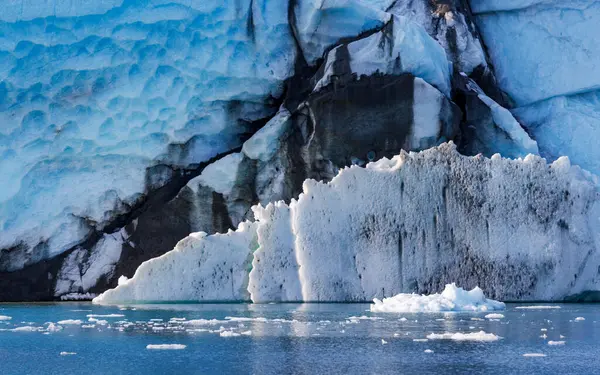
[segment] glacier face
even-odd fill
[[[99,1],[10,0],[0,18],[0,176],[12,182],[0,185],[0,291],[0,299],[41,299],[99,291],[115,283],[118,274],[131,276],[141,262],[164,253],[191,232],[223,233],[255,215],[251,205],[297,197],[306,178],[330,181],[343,167],[397,154],[400,149],[421,150],[454,138],[462,153],[520,157],[537,152],[537,146],[503,106],[506,100],[498,88],[465,0],[405,1],[380,0],[294,1],[103,0]]]
[[[418,153],[403,153],[391,159],[385,158],[362,167],[344,168],[329,184],[307,179],[301,195],[288,206],[281,202],[253,208],[257,220],[253,223],[243,223],[237,231],[211,236],[195,234],[181,241],[173,251],[141,265],[134,277],[96,298],[95,303],[184,300],[204,301],[208,300],[297,301],[360,301],[393,296],[402,292],[432,293],[442,289],[448,279],[470,288],[479,285],[490,298],[506,300],[561,300],[572,295],[600,288],[600,237],[596,229],[600,223],[600,197],[597,178],[562,158],[549,165],[543,159],[531,155],[524,159],[512,160],[495,155],[491,158],[461,156],[450,143]],[[217,274],[218,284],[207,276],[212,272]],[[222,263],[215,267],[215,257]]]
[[[600,57],[600,45],[596,31],[600,13],[600,2],[575,0],[566,2],[557,0],[471,0],[471,5],[495,70],[499,85],[514,101],[513,113],[538,142],[541,154],[552,161],[562,155],[570,156],[571,161],[595,173],[600,173],[600,155],[594,145],[600,140],[597,93],[600,89],[600,67],[597,62]]]
[[[281,96],[284,79],[292,75],[295,51],[288,25],[286,4],[277,1],[196,1],[127,1],[117,6],[111,2],[89,6],[73,3],[59,7],[29,7],[26,1],[12,2],[11,7],[27,9],[19,16],[11,11],[2,25],[0,51],[2,55],[0,121],[0,173],[7,182],[0,186],[0,248],[8,250],[1,253],[0,270],[11,271],[42,259],[56,256],[80,242],[141,202],[148,193],[164,184],[175,172],[156,175],[152,167],[166,165],[176,169],[199,163],[239,146],[248,132],[252,132],[252,122],[270,115],[276,110],[269,98]]]

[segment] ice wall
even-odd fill
[[[562,158],[549,165],[542,158],[531,156],[517,160],[502,159],[498,154],[490,158],[461,156],[452,144],[446,144],[418,153],[402,153],[392,159],[382,159],[363,168],[356,166],[342,170],[329,184],[307,179],[299,199],[288,206],[282,203],[254,208],[257,220],[254,224],[244,223],[237,232],[200,238],[196,234],[181,242],[174,251],[142,265],[133,278],[95,299],[96,304],[143,301],[196,300],[252,300],[257,302],[297,300],[300,295],[303,301],[362,301],[392,296],[402,292],[433,293],[441,290],[450,280],[469,288],[479,285],[490,298],[506,300],[559,300],[581,292],[600,289],[600,276],[597,271],[600,264],[600,197],[596,178]],[[237,280],[231,289],[227,283],[205,283],[206,275],[223,269],[232,271],[231,280]],[[248,280],[247,289],[237,288],[244,283]]]
[[[22,1],[9,1],[0,26],[0,173],[5,183],[0,184],[0,271],[13,271],[43,259],[53,257],[74,246],[142,203],[148,193],[166,184],[176,172],[167,170],[157,175],[155,165],[166,165],[173,169],[186,168],[239,146],[254,129],[250,122],[272,115],[278,109],[271,101],[283,93],[283,80],[293,74],[295,47],[290,32],[285,2],[254,0],[232,1],[177,1],[155,0],[123,1]]]
[[[565,1],[557,0],[471,0],[471,6],[495,70],[499,85],[513,100],[515,108],[513,112],[517,118],[537,140],[542,154],[551,161],[565,154],[575,163],[595,173],[600,173],[600,155],[594,146],[600,139],[600,124],[597,113],[600,109],[596,96],[600,87],[600,42],[596,27],[600,19],[600,2],[576,0]]]

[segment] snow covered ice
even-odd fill
[[[454,284],[448,284],[440,294],[427,295],[407,294],[399,294],[393,297],[382,299],[384,300],[375,299],[370,308],[372,312],[404,312],[408,313],[427,312],[442,312],[451,311],[458,312],[462,311],[477,312],[482,312],[506,309],[504,303],[485,298],[482,290],[477,287],[470,291],[467,291],[458,287]]]
[[[539,157],[531,156],[518,160],[461,156],[451,143],[418,153],[402,153],[396,157],[371,163],[364,168],[356,166],[344,169],[329,184],[306,180],[303,194],[289,205],[281,203],[253,207],[256,222],[241,224],[237,231],[209,236],[199,232],[181,241],[174,251],[142,264],[133,277],[94,299],[95,303],[154,301],[366,301],[388,297],[420,287],[439,292],[449,279],[464,287],[478,285],[490,298],[516,300],[561,300],[567,296],[598,288],[600,284],[596,270],[600,264],[597,230],[600,208],[596,178],[562,158],[549,165]],[[446,295],[451,302],[463,296],[451,287]],[[567,273],[578,275],[576,284],[568,283],[562,276]],[[473,293],[483,302],[481,291]],[[466,248],[473,248],[474,253],[464,253]],[[505,241],[510,231],[512,241]]]

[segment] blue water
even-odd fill
[[[148,305],[122,308],[94,306],[88,303],[61,303],[57,304],[0,304],[0,315],[13,317],[0,322],[0,374],[323,374],[427,374],[431,373],[458,374],[486,373],[493,374],[600,374],[600,305],[557,305],[561,309],[531,310],[517,309],[517,304],[509,304],[503,318],[496,321],[485,319],[483,313],[425,314],[370,314],[367,304],[280,304],[264,305],[230,304]],[[481,330],[503,337],[495,342],[462,342],[447,340],[412,341],[424,338],[431,333],[477,332]],[[67,319],[83,320],[82,326],[61,324],[62,330],[48,330],[49,323]],[[149,350],[146,345],[175,344],[187,345],[183,350]],[[89,322],[88,314],[117,314],[123,317],[95,317],[106,322]],[[16,327],[39,327],[32,332],[14,331]],[[523,357],[524,353],[541,353],[547,357]],[[564,345],[548,346],[550,340],[565,341]],[[240,322],[240,317],[253,318]],[[77,353],[64,356],[61,352]],[[364,316],[371,319],[349,318]]]

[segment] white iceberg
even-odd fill
[[[459,333],[461,332],[453,333],[447,333],[437,334],[433,333],[427,336],[428,339],[433,340],[442,340],[465,341],[471,341],[490,342],[497,341],[502,338],[492,333],[487,333],[483,331],[478,332],[466,333]]]
[[[307,179],[298,199],[289,204],[279,203],[253,207],[256,222],[244,222],[234,231],[224,234],[195,233],[179,242],[174,250],[142,264],[133,277],[94,299],[94,303],[109,304],[148,301],[234,301],[275,302],[294,301],[317,302],[347,301],[364,302],[378,297],[374,310],[385,310],[394,306],[402,311],[490,311],[503,309],[504,305],[485,298],[481,290],[465,291],[451,286],[441,295],[425,298],[410,295],[387,298],[402,292],[435,290],[452,281],[465,285],[479,285],[491,298],[507,300],[562,300],[567,296],[600,288],[597,270],[600,265],[600,233],[593,229],[600,227],[600,197],[596,178],[562,158],[549,165],[540,157],[530,155],[523,159],[511,160],[495,155],[491,158],[461,156],[451,142],[419,153],[403,153],[391,159],[385,158],[362,167],[344,168],[329,184]],[[575,283],[565,279],[564,274],[577,274]]]
[[[504,310],[505,304],[497,301],[485,298],[482,290],[477,287],[468,292],[452,283],[447,285],[441,294],[426,295],[410,294],[399,294],[393,297],[387,298],[380,300],[376,298],[370,308],[372,312],[433,312],[464,311],[483,312],[487,311]]]

